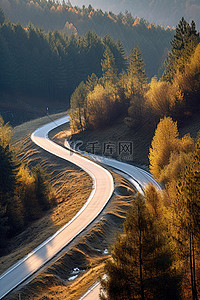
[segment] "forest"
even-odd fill
[[[120,42],[116,43],[108,35],[103,38],[98,37],[95,33],[89,32],[83,37],[72,35],[68,36],[61,32],[57,31],[45,33],[43,30],[30,24],[25,28],[19,24],[14,24],[7,20],[5,23],[1,22],[0,29],[0,88],[1,92],[5,92],[14,93],[19,92],[22,94],[33,95],[48,98],[50,102],[56,100],[65,102],[67,107],[68,98],[80,81],[85,80],[89,74],[94,72],[100,76],[101,72],[100,63],[104,50],[107,46],[111,48],[116,57],[116,62],[120,71],[122,69],[124,62],[122,55],[123,48]]]
[[[71,3],[75,6],[81,6],[84,4],[88,6],[90,4],[97,9],[101,9],[105,11],[111,11],[115,13],[125,12],[127,9],[133,16],[137,16],[145,19],[152,23],[159,24],[166,26],[175,27],[179,21],[183,16],[191,22],[193,18],[196,22],[198,31],[200,28],[200,24],[198,18],[200,14],[200,4],[198,0],[153,0],[155,1],[149,0],[114,0],[116,1],[110,0],[107,1],[103,0],[100,2],[97,0],[71,0]],[[62,2],[61,0],[58,2]]]
[[[134,17],[128,12],[115,15],[113,12],[104,12],[100,9],[96,10],[90,5],[87,7],[84,6],[80,8],[76,6],[74,8],[70,3],[42,0],[43,1],[35,0],[2,0],[1,6],[5,13],[10,19],[14,23],[20,22],[25,28],[30,21],[34,26],[41,27],[47,32],[50,30],[60,30],[68,35],[73,34],[83,36],[89,31],[93,31],[102,38],[106,35],[111,36],[116,43],[119,39],[125,48],[126,54],[129,54],[132,48],[137,45],[140,47],[145,61],[147,74],[151,77],[156,74],[160,75],[162,72],[162,64],[170,47],[170,41],[173,36],[174,30],[167,28],[165,29],[161,26],[156,26],[150,23],[146,20],[138,17]]]

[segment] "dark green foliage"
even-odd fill
[[[101,62],[103,78],[102,77],[104,84],[110,84],[108,83],[116,84],[117,80],[117,69],[116,67],[114,55],[112,53],[109,47],[106,47],[103,57],[103,59]]]
[[[137,47],[132,50],[128,59],[127,60],[121,44],[119,41],[117,44],[120,50],[119,54],[126,70],[119,72],[117,67],[115,58],[109,47],[114,48],[112,39],[108,36],[104,36],[103,42],[107,45],[101,62],[102,70],[102,77],[99,78],[94,74],[88,77],[88,81],[85,83],[81,82],[72,95],[71,100],[71,128],[73,132],[79,131],[88,128],[92,129],[106,126],[118,118],[126,114],[128,108],[128,115],[125,119],[126,124],[130,127],[134,127],[141,123],[145,100],[144,97],[144,91],[147,84],[147,77],[144,70],[144,63],[140,49]]]
[[[0,25],[2,25],[3,24],[5,20],[5,16],[3,11],[1,7],[0,8]]]
[[[89,91],[89,87],[82,81],[72,94],[70,102],[71,108],[72,110],[76,110],[78,115],[79,125],[78,129],[82,131],[83,131],[84,127],[83,122],[83,118],[85,106],[85,100]],[[91,75],[90,83],[87,83],[91,85],[90,87],[91,91],[92,91],[94,87],[92,89],[93,84],[92,82],[93,78],[96,79],[95,77],[96,75],[92,74],[94,75]]]
[[[175,273],[172,268],[172,254],[167,244],[168,243],[163,229],[158,224],[155,216],[151,215],[144,201],[145,200],[140,194],[134,201],[133,208],[129,211],[124,226],[124,234],[119,236],[111,252],[112,259],[107,262],[105,269],[106,275],[107,277],[101,281],[102,286],[101,299],[119,300],[124,299],[128,300],[133,299],[178,299],[177,278]]]
[[[138,44],[141,49],[146,65],[146,71],[149,77],[158,73],[167,52],[170,47],[170,41],[173,36],[173,30],[164,28],[160,26],[153,25],[143,19],[135,18],[129,13],[116,15],[111,12],[107,13],[100,10],[95,10],[91,6],[82,8],[77,7],[71,7],[71,5],[67,4],[63,6],[59,2],[43,0],[43,1],[34,0],[30,2],[29,0],[3,0],[10,3],[6,7],[5,3],[3,7],[10,20],[14,22],[19,22],[25,26],[31,21],[36,26],[42,26],[46,31],[58,29],[68,34],[77,33],[82,36],[86,34],[89,30],[94,32],[101,37],[109,34],[116,42],[119,38],[123,44],[127,54]],[[116,55],[111,46],[107,44],[112,52],[116,59]],[[118,69],[120,73],[123,67],[123,62]],[[93,69],[94,74],[98,72]],[[85,79],[83,77],[79,82]]]
[[[8,144],[5,148],[0,145],[0,201],[4,206],[7,199],[13,197],[14,195],[15,185],[16,187],[17,181],[16,176],[18,171],[19,165],[14,157],[13,153],[10,149],[10,147]]]
[[[82,108],[84,105],[84,101],[87,95],[88,89],[87,90],[87,85],[82,81],[78,86],[73,93],[71,97],[71,108],[73,109],[78,108]],[[91,89],[92,91],[92,86]]]
[[[125,94],[129,101],[128,108],[128,116],[124,120],[125,124],[131,127],[135,127],[142,124],[142,120],[144,119],[144,105],[145,101],[144,96],[145,89],[147,82],[147,75],[145,74],[144,65],[145,67],[144,61],[142,57],[142,53],[137,45],[131,52],[128,58],[128,62],[127,75],[125,78],[125,84],[126,88],[125,90]]]
[[[39,205],[41,208],[44,211],[49,209],[53,203],[50,203],[51,186],[49,182],[49,177],[47,173],[46,173],[44,169],[42,169],[40,165],[37,165],[32,171],[34,175],[35,181],[36,197],[38,200]]]
[[[183,17],[176,28],[176,32],[174,36],[174,38],[171,42],[172,48],[169,54],[165,70],[163,74],[163,79],[171,82],[175,74],[178,70],[183,72],[183,64],[190,58],[196,47],[199,42],[200,42],[199,33],[197,33],[196,28],[194,21],[191,22],[191,25],[187,23],[185,19]],[[182,59],[184,61],[181,61],[181,57]]]
[[[88,32],[85,36],[80,37],[76,35],[67,36],[62,33],[57,31],[45,33],[42,29],[34,27],[30,22],[25,30],[20,24],[14,25],[8,21],[0,27],[0,91],[19,93],[33,96],[46,97],[51,103],[57,99],[60,101],[66,101],[76,87],[82,80],[86,80],[89,74],[96,73],[99,77],[101,74],[101,61],[106,46],[105,41],[92,32]],[[111,43],[116,56],[116,65],[122,66],[125,59],[121,55],[118,43],[117,45],[109,36],[109,43]]]
[[[143,60],[141,51],[139,47],[137,45],[136,47],[132,49],[130,54],[128,58],[128,71],[127,69],[128,76],[132,78],[137,77],[139,83],[143,84],[147,83],[147,76],[145,73],[144,66],[145,68],[144,60]]]
[[[104,11],[111,11],[115,13],[123,12],[129,10],[126,14],[130,13],[141,18],[144,18],[150,22],[157,24],[161,24],[164,26],[176,26],[176,25],[182,16],[187,16],[193,19],[198,18],[200,14],[200,5],[199,0],[168,0],[164,1],[158,0],[151,1],[153,0],[114,0],[84,0],[84,4],[87,5],[91,4],[95,8],[101,9]],[[83,2],[82,0],[73,0],[73,4],[76,5],[81,6]],[[198,27],[200,30],[200,20],[198,20]]]
[[[0,147],[0,231],[1,235],[0,242],[1,244],[0,248],[4,247],[6,236],[7,238],[8,231],[10,231],[13,226],[12,226],[13,221],[14,220],[10,219],[9,208],[13,205],[13,201],[15,188],[18,183],[17,178],[16,178],[19,166],[19,164],[17,163],[12,151],[10,150],[10,146],[8,145],[7,144],[4,148],[1,144]]]
[[[6,213],[6,206],[1,203],[0,204],[0,255],[2,251],[5,246],[6,242],[6,239],[8,227]]]
[[[92,75],[90,76],[88,76],[88,78],[86,82],[87,88],[88,91],[91,92],[95,89],[94,88],[97,84],[99,79],[98,78],[96,75],[97,74],[92,73]]]

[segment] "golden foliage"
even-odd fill
[[[179,136],[177,125],[170,117],[166,117],[160,120],[160,122],[157,127],[151,146],[149,154],[150,165],[150,169],[155,178],[160,182],[166,182],[173,178],[178,178],[189,157],[190,153],[194,150],[194,141],[189,135],[185,135],[181,140],[178,136]]]
[[[156,179],[160,182],[161,180],[161,172],[164,167],[164,166],[168,165],[170,157],[171,152],[174,150],[174,145],[176,144],[176,140],[178,137],[178,132],[177,123],[173,121],[170,117],[164,117],[164,119],[161,119],[160,122],[157,127],[155,133],[151,146],[149,154],[150,168],[151,172]]]
[[[176,110],[177,105],[180,105],[183,101],[183,93],[177,81],[172,84],[170,82],[158,80],[160,81],[158,81],[156,77],[153,77],[151,81],[149,90],[146,94],[147,102],[146,100],[147,105],[152,107],[159,116],[169,115],[172,111]]]
[[[5,125],[3,118],[0,116],[0,145],[4,148],[8,145],[10,145],[12,136],[13,135],[13,131],[11,126],[7,122]]]
[[[92,92],[89,93],[86,100],[86,110],[87,122],[87,126],[93,128],[100,128],[106,126],[111,120],[111,119],[115,117],[115,105],[118,98],[117,94],[115,90],[114,86],[111,85],[103,87],[102,85],[98,84],[97,84]]]

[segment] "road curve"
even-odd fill
[[[109,200],[113,192],[114,187],[113,178],[109,172],[99,165],[86,158],[72,152],[56,144],[49,139],[48,136],[49,131],[69,121],[69,117],[64,117],[60,119],[43,126],[35,131],[31,136],[32,141],[45,150],[55,155],[73,163],[81,168],[91,176],[93,181],[93,189],[89,198],[84,206],[70,222],[63,227],[51,237],[10,268],[0,276],[0,297],[1,299],[26,279],[38,270],[68,244],[93,221],[103,209]]]

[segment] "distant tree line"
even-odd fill
[[[150,77],[156,74],[161,75],[162,71],[161,68],[164,60],[170,47],[170,41],[173,36],[174,30],[169,28],[165,29],[161,26],[158,26],[151,24],[146,20],[134,17],[128,12],[124,14],[121,13],[117,15],[111,12],[104,12],[100,9],[96,10],[90,5],[88,7],[84,6],[80,8],[76,6],[74,8],[68,1],[62,1],[34,0],[3,0],[1,5],[8,17],[15,23],[20,22],[23,26],[27,26],[30,21],[34,26],[43,27],[46,32],[56,30],[60,30],[69,35],[72,34],[84,35],[89,31],[94,31],[98,36],[103,37],[106,35],[110,35],[115,41],[120,40],[123,44],[126,51],[127,55],[130,53],[131,49],[138,45],[142,51],[146,66],[146,71],[149,77]]]
[[[13,24],[8,20],[3,23],[3,17],[1,17],[0,30],[0,91],[12,93],[16,93],[34,96],[45,97],[52,101],[57,100],[66,102],[74,89],[81,81],[86,79],[88,75],[94,72],[99,76],[101,75],[101,59],[106,47],[110,47],[116,58],[116,63],[119,70],[123,68],[124,61],[119,46],[120,44],[113,41],[111,37],[107,36],[103,38],[98,37],[95,33],[89,32],[83,37],[73,35],[68,36],[61,32],[55,31],[46,33],[41,29],[30,24],[25,29],[19,24]]]
[[[154,0],[152,3],[152,0],[117,0],[114,2],[111,0],[101,0],[101,3],[97,0],[84,0],[85,6],[90,4],[96,8],[100,8],[104,11],[112,11],[115,13],[123,12],[127,10],[135,16],[142,17],[152,23],[161,24],[164,26],[175,26],[182,16],[186,17],[189,20],[196,19],[197,24],[197,28],[200,29],[200,20],[197,19],[200,14],[200,5],[199,0],[170,0],[166,1]],[[74,0],[70,1],[75,5],[79,5],[83,4],[81,0]]]
[[[19,160],[15,148],[11,143],[12,133],[12,129],[9,124],[5,124],[2,118],[0,116],[0,254],[3,254],[8,239],[13,236],[22,231],[28,224],[42,216],[43,212],[47,210],[51,207],[56,204],[56,199],[55,194],[49,182],[48,174],[38,165],[30,169],[26,163]]]

